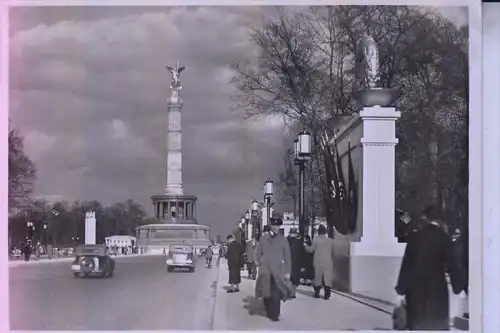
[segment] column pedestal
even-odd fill
[[[93,212],[88,212],[86,213],[85,224],[85,244],[88,245],[95,245],[96,243],[96,224],[95,213]]]
[[[362,236],[360,242],[352,243],[350,251],[351,256],[350,271],[352,292],[395,303],[396,298],[395,287],[404,250],[405,244],[398,243],[395,234],[394,226],[395,206],[395,146],[398,142],[395,133],[395,124],[401,113],[390,107],[366,107],[359,113],[362,120],[363,135],[361,140],[362,148],[362,163],[360,179],[361,191]]]

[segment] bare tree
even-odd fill
[[[311,130],[315,148],[319,145],[319,135],[324,131],[333,131],[342,116],[350,115],[361,108],[351,98],[352,92],[360,88],[353,74],[353,60],[358,42],[365,33],[370,34],[379,45],[383,86],[400,87],[404,94],[398,105],[403,115],[396,128],[401,142],[397,147],[397,204],[406,210],[415,211],[428,204],[435,204],[443,213],[452,212],[461,205],[466,207],[467,188],[459,180],[467,155],[463,142],[467,134],[468,104],[468,84],[467,29],[458,27],[430,8],[403,6],[316,6],[298,13],[279,9],[277,17],[268,19],[261,27],[252,30],[251,37],[260,52],[254,63],[235,64],[236,75],[233,81],[239,91],[237,108],[247,118],[270,115],[280,115],[289,123]],[[324,163],[313,153],[314,177],[320,176]]]

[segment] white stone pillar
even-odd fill
[[[360,173],[361,194],[362,236],[360,242],[351,243],[351,288],[353,292],[362,294],[391,302],[395,302],[396,296],[394,290],[405,245],[398,243],[394,230],[395,202],[395,146],[398,142],[395,129],[396,121],[401,115],[394,107],[366,107],[359,113],[362,120],[362,162]]]
[[[88,245],[95,245],[96,243],[96,225],[95,212],[90,211],[85,213],[85,244]]]
[[[174,91],[169,101],[168,108],[167,144],[167,177],[165,191],[165,195],[183,195],[182,176],[182,131],[181,114],[183,103],[182,98]]]

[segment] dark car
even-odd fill
[[[93,276],[112,277],[115,269],[115,262],[109,255],[107,247],[104,245],[80,245],[75,250],[76,257],[71,266],[72,271],[75,278]]]

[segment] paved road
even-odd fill
[[[211,330],[216,289],[217,270],[215,266],[208,270],[204,265],[203,260],[198,260],[195,273],[181,272],[167,273],[163,255],[146,257],[124,257],[116,259],[116,268],[114,277],[110,279],[94,278],[76,279],[72,276],[68,262],[52,263],[40,263],[9,268],[10,320],[10,330]]]

